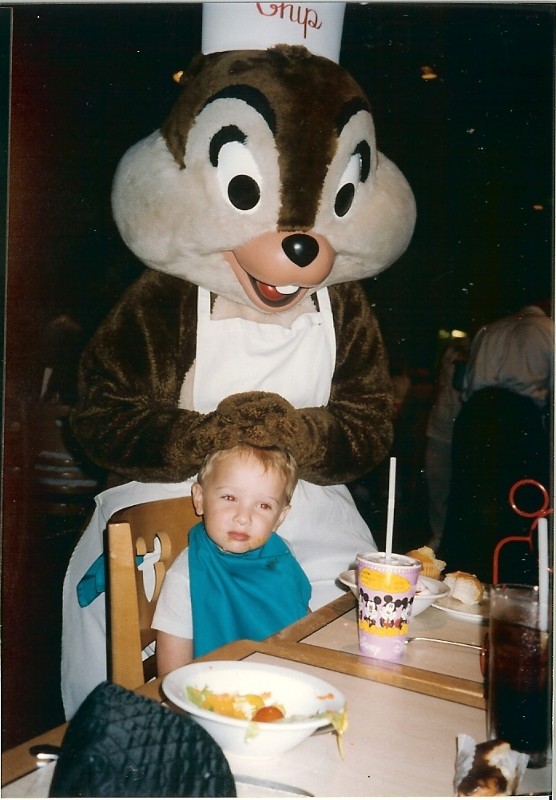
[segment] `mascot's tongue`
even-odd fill
[[[269,300],[278,300],[282,298],[283,294],[278,290],[276,286],[269,285],[261,282],[257,281],[257,285],[261,295]]]
[[[281,299],[285,296],[295,294],[300,287],[292,285],[282,286],[279,287],[270,285],[257,281],[257,287],[261,295],[269,300],[277,300]]]
[[[297,290],[298,286],[271,286],[267,283],[262,283],[257,280],[257,286],[261,294],[269,300],[281,300],[285,294],[292,294]]]

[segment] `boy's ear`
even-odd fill
[[[202,516],[203,512],[203,493],[201,485],[197,482],[192,485],[191,490],[191,495],[192,501],[195,511],[198,516]]]
[[[281,525],[288,513],[292,506],[288,505],[283,508],[276,524],[276,528],[277,528]]]

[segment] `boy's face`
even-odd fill
[[[210,538],[225,551],[239,554],[261,547],[282,522],[289,510],[284,493],[285,480],[276,470],[270,469],[266,471],[256,458],[249,456],[231,456],[216,464],[202,487],[196,482],[192,487],[192,499],[196,512],[204,518],[205,527]]]

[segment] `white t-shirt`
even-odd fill
[[[165,576],[157,603],[151,627],[154,629],[186,639],[193,639],[192,612],[190,590],[188,548],[185,548],[176,558]]]
[[[554,323],[538,306],[526,306],[516,314],[505,317],[481,328],[473,341],[465,378],[462,399],[467,400],[474,393],[484,388],[495,387],[506,389],[530,398],[540,409],[545,406],[553,386],[554,340]]]

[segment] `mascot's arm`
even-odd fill
[[[327,407],[296,409],[276,393],[248,392],[227,397],[213,413],[205,414],[177,408],[183,378],[194,362],[196,343],[196,287],[181,280],[149,270],[130,289],[93,338],[83,354],[79,384],[79,402],[72,415],[72,429],[92,462],[128,478],[143,481],[179,481],[195,475],[205,455],[213,449],[230,447],[240,439],[262,446],[274,444],[289,448],[299,464],[301,478],[320,484],[346,482],[369,470],[385,456],[391,442],[391,394],[386,359],[378,326],[364,293],[356,283],[330,288],[337,340],[337,357],[330,400]]]
[[[144,481],[181,481],[196,473],[205,454],[215,447],[230,447],[237,439],[237,432],[225,425],[227,421],[217,414],[203,414],[178,408],[179,396],[184,376],[193,364],[196,349],[197,287],[181,280],[148,269],[130,288],[91,340],[82,356],[79,379],[79,401],[71,416],[72,431],[88,457],[96,464],[129,479]]]
[[[380,330],[363,288],[357,283],[348,283],[329,288],[337,342],[336,362],[330,399],[326,407],[296,409],[276,394],[256,392],[234,395],[222,401],[216,411],[227,418],[244,439],[258,445],[278,444],[289,449],[297,460],[301,478],[320,485],[348,482],[368,471],[386,456],[392,442],[392,391],[387,359]]]

